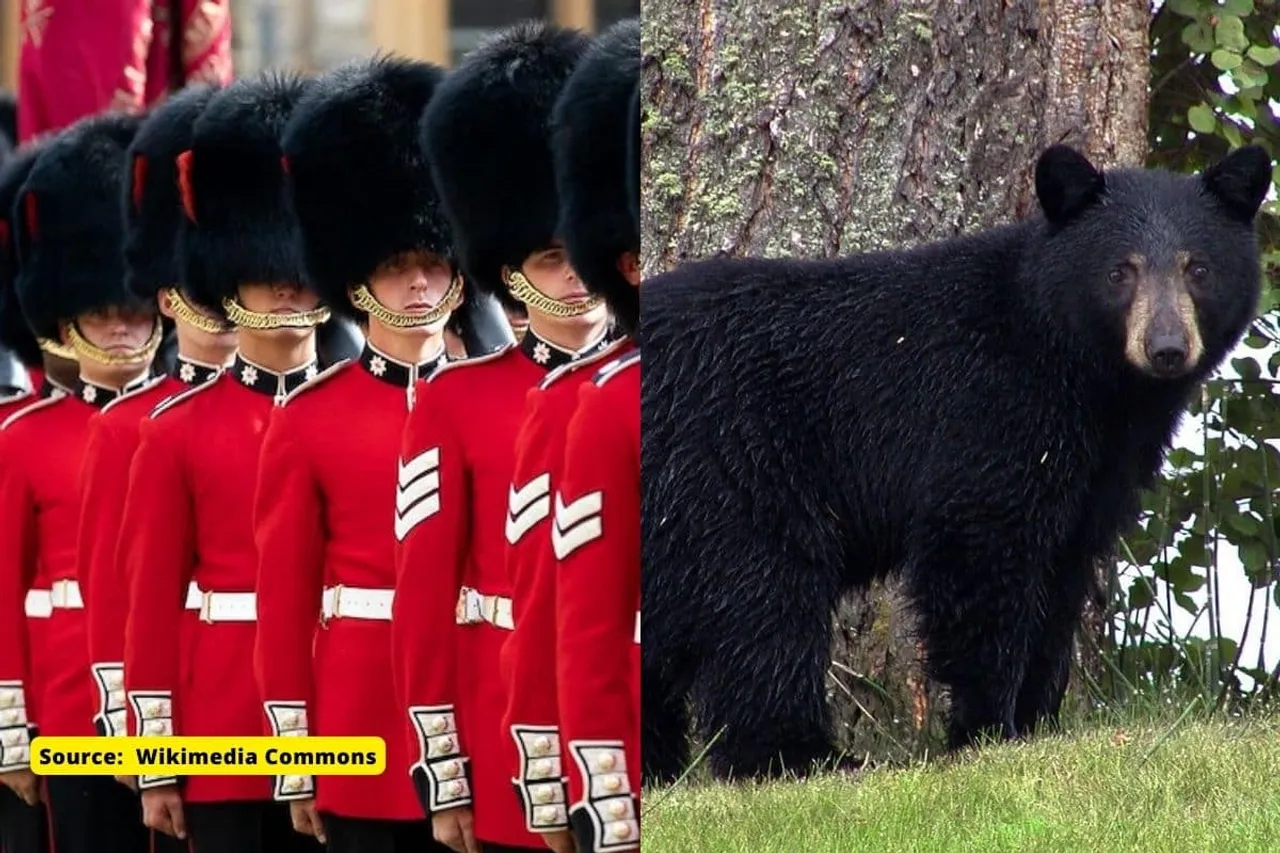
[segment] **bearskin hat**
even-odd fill
[[[37,158],[51,137],[30,142],[18,150],[0,169],[0,344],[11,350],[29,367],[38,367],[42,362],[42,354],[37,341],[27,323],[17,299],[15,287],[18,268],[13,218],[15,202],[19,191],[29,175]]]
[[[502,279],[502,266],[517,268],[530,253],[550,244],[556,236],[558,205],[549,136],[549,119],[556,97],[589,43],[586,34],[544,22],[529,21],[504,29],[469,54],[439,87],[423,117],[420,137],[448,218],[463,271],[477,286],[510,304],[514,302]]]
[[[630,106],[631,114],[627,138],[628,142],[627,163],[628,184],[634,224],[638,236],[642,230],[641,195],[640,185],[641,181],[642,116],[641,106],[640,87],[638,82]]]
[[[11,149],[16,150],[19,146],[18,122],[17,113],[17,100],[15,94],[8,92],[0,92],[0,134],[8,144]]]
[[[136,115],[106,113],[80,120],[51,140],[37,158],[14,203],[15,232],[19,263],[16,284],[17,296],[29,325],[36,336],[59,339],[59,322],[106,306],[136,304],[124,288],[124,268],[122,251],[123,221],[118,192],[126,173],[126,152],[142,120]]]
[[[616,265],[623,252],[638,252],[640,240],[628,196],[627,159],[630,152],[631,105],[639,78],[640,48],[640,20],[631,18],[613,25],[591,44],[560,94],[552,116],[554,161],[561,216],[559,231],[576,272],[590,291],[605,297],[622,327],[634,329],[638,320],[639,302],[637,289],[626,280]]]
[[[176,242],[183,211],[178,188],[176,157],[191,146],[194,122],[219,89],[209,84],[194,84],[172,95],[145,119],[128,151],[128,178],[123,184],[125,285],[140,300],[153,301],[159,290],[177,285],[181,280]]]
[[[295,109],[282,139],[295,213],[299,225],[303,256],[310,279],[331,309],[357,319],[364,315],[347,298],[348,288],[367,282],[377,267],[394,256],[411,251],[427,251],[452,259],[451,238],[417,134],[422,113],[445,73],[430,63],[383,55],[348,63],[323,76]]]
[[[183,285],[193,300],[223,316],[222,299],[236,297],[238,286],[247,283],[307,283],[288,195],[280,140],[292,112],[314,81],[292,74],[271,72],[236,81],[214,95],[193,125],[191,148],[178,156],[179,185],[185,216],[179,231],[179,254]]]

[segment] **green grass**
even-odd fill
[[[976,754],[898,769],[875,769],[856,774],[820,776],[801,781],[730,785],[696,783],[645,792],[644,853],[1041,853],[1275,853],[1280,850],[1280,726],[1277,720],[1217,721],[1113,726],[1015,744],[989,746]]]

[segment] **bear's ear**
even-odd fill
[[[1035,177],[1036,193],[1046,218],[1055,225],[1064,224],[1101,198],[1106,189],[1104,176],[1080,153],[1066,145],[1056,144],[1045,150],[1037,162]]]
[[[1206,190],[1219,200],[1232,217],[1246,223],[1252,223],[1271,185],[1272,167],[1270,156],[1261,146],[1252,145],[1236,149],[1202,174],[1201,180]]]

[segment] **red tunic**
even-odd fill
[[[438,360],[410,367],[366,347],[359,362],[342,361],[296,391],[273,414],[264,441],[254,510],[258,551],[258,630],[254,662],[272,735],[381,736],[387,744],[387,771],[376,777],[278,777],[275,798],[285,800],[315,796],[320,810],[350,818],[422,820],[422,811],[406,778],[412,760],[403,737],[402,712],[391,689],[391,601],[395,586],[394,477],[412,386],[436,368]]]
[[[581,388],[578,408],[569,426],[561,484],[555,498],[552,544],[559,563],[556,597],[558,696],[564,757],[569,773],[570,818],[581,853],[605,853],[639,849],[640,739],[640,352],[637,348],[601,370],[592,383]]]
[[[392,632],[398,694],[408,711],[410,744],[420,755],[412,771],[427,814],[458,806],[473,808],[475,838],[494,844],[539,847],[541,840],[526,829],[518,800],[512,796],[501,723],[506,691],[498,672],[499,654],[511,626],[510,585],[505,567],[504,519],[514,462],[514,445],[525,395],[555,363],[572,357],[528,332],[517,347],[449,365],[419,386],[417,403],[405,427],[396,494],[397,577]],[[577,355],[586,355],[605,344],[603,340]]]
[[[164,375],[110,403],[91,419],[80,479],[81,512],[77,544],[77,574],[81,584],[87,612],[92,695],[95,703],[94,723],[100,735],[118,736],[126,734],[122,671],[124,635],[128,602],[128,586],[116,558],[131,463],[138,444],[140,422],[163,400],[217,375],[218,369],[179,358],[176,378]]]
[[[555,561],[550,539],[551,496],[559,480],[567,426],[578,403],[578,390],[601,366],[634,346],[624,338],[591,357],[577,360],[549,374],[537,389],[529,392],[515,447],[516,456],[506,521],[507,543],[506,564],[512,587],[512,613],[515,626],[503,648],[500,671],[509,691],[502,726],[506,733],[507,771],[513,780],[524,816],[526,829],[539,833],[569,828],[563,770],[560,766],[559,730],[555,686]]]
[[[76,542],[68,533],[77,529],[79,510],[78,481],[90,417],[120,392],[79,382],[71,395],[59,393],[30,405],[8,418],[0,430],[0,528],[6,532],[0,539],[0,770],[29,765],[27,724],[38,727],[40,734],[52,736],[91,736],[93,707],[85,681],[88,665],[84,607],[76,573]]]
[[[153,28],[146,68],[145,104],[151,106],[162,100],[169,92],[197,82],[206,82],[224,86],[232,80],[230,0],[154,0],[151,13]],[[174,80],[172,39],[176,36],[181,40],[179,78]]]
[[[130,585],[124,652],[124,669],[131,735],[254,736],[262,735],[261,706],[251,667],[255,635],[257,558],[253,530],[252,505],[262,439],[274,402],[316,374],[315,365],[281,376],[239,359],[218,378],[170,399],[142,423],[140,443],[132,465],[119,556]],[[183,797],[191,802],[271,799],[271,777],[194,776],[187,779]],[[182,619],[191,581],[200,589],[198,620]],[[140,787],[156,787],[176,780],[142,776]]]

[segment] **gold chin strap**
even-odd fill
[[[227,297],[222,304],[229,319],[235,326],[246,329],[263,331],[290,328],[300,329],[311,328],[326,322],[330,317],[330,309],[323,306],[310,311],[285,314],[267,314],[249,311],[239,304],[237,300]]]
[[[167,288],[165,292],[168,306],[177,319],[196,329],[207,333],[216,335],[234,331],[234,327],[231,323],[210,317],[199,311],[187,301],[177,288]]]
[[[603,298],[594,296],[580,302],[572,303],[552,299],[536,289],[519,270],[509,273],[508,282],[513,296],[530,308],[546,315],[559,318],[566,318],[584,315],[594,310],[602,304]]]
[[[40,349],[45,352],[56,357],[71,361],[78,361],[78,356],[75,350],[71,346],[63,344],[52,339],[40,337],[37,341]]]
[[[366,285],[361,285],[353,289],[350,294],[352,304],[385,326],[398,329],[426,327],[438,323],[456,308],[462,296],[463,290],[463,282],[461,276],[455,275],[448,289],[437,305],[425,313],[416,314],[393,311],[385,307],[375,298]]]
[[[119,355],[105,351],[87,340],[80,332],[75,323],[68,324],[68,337],[72,348],[80,360],[87,360],[108,366],[119,366],[123,365],[136,366],[149,364],[153,359],[162,341],[163,331],[161,322],[158,317],[153,326],[153,330],[149,339],[142,347],[134,349],[123,355]]]

